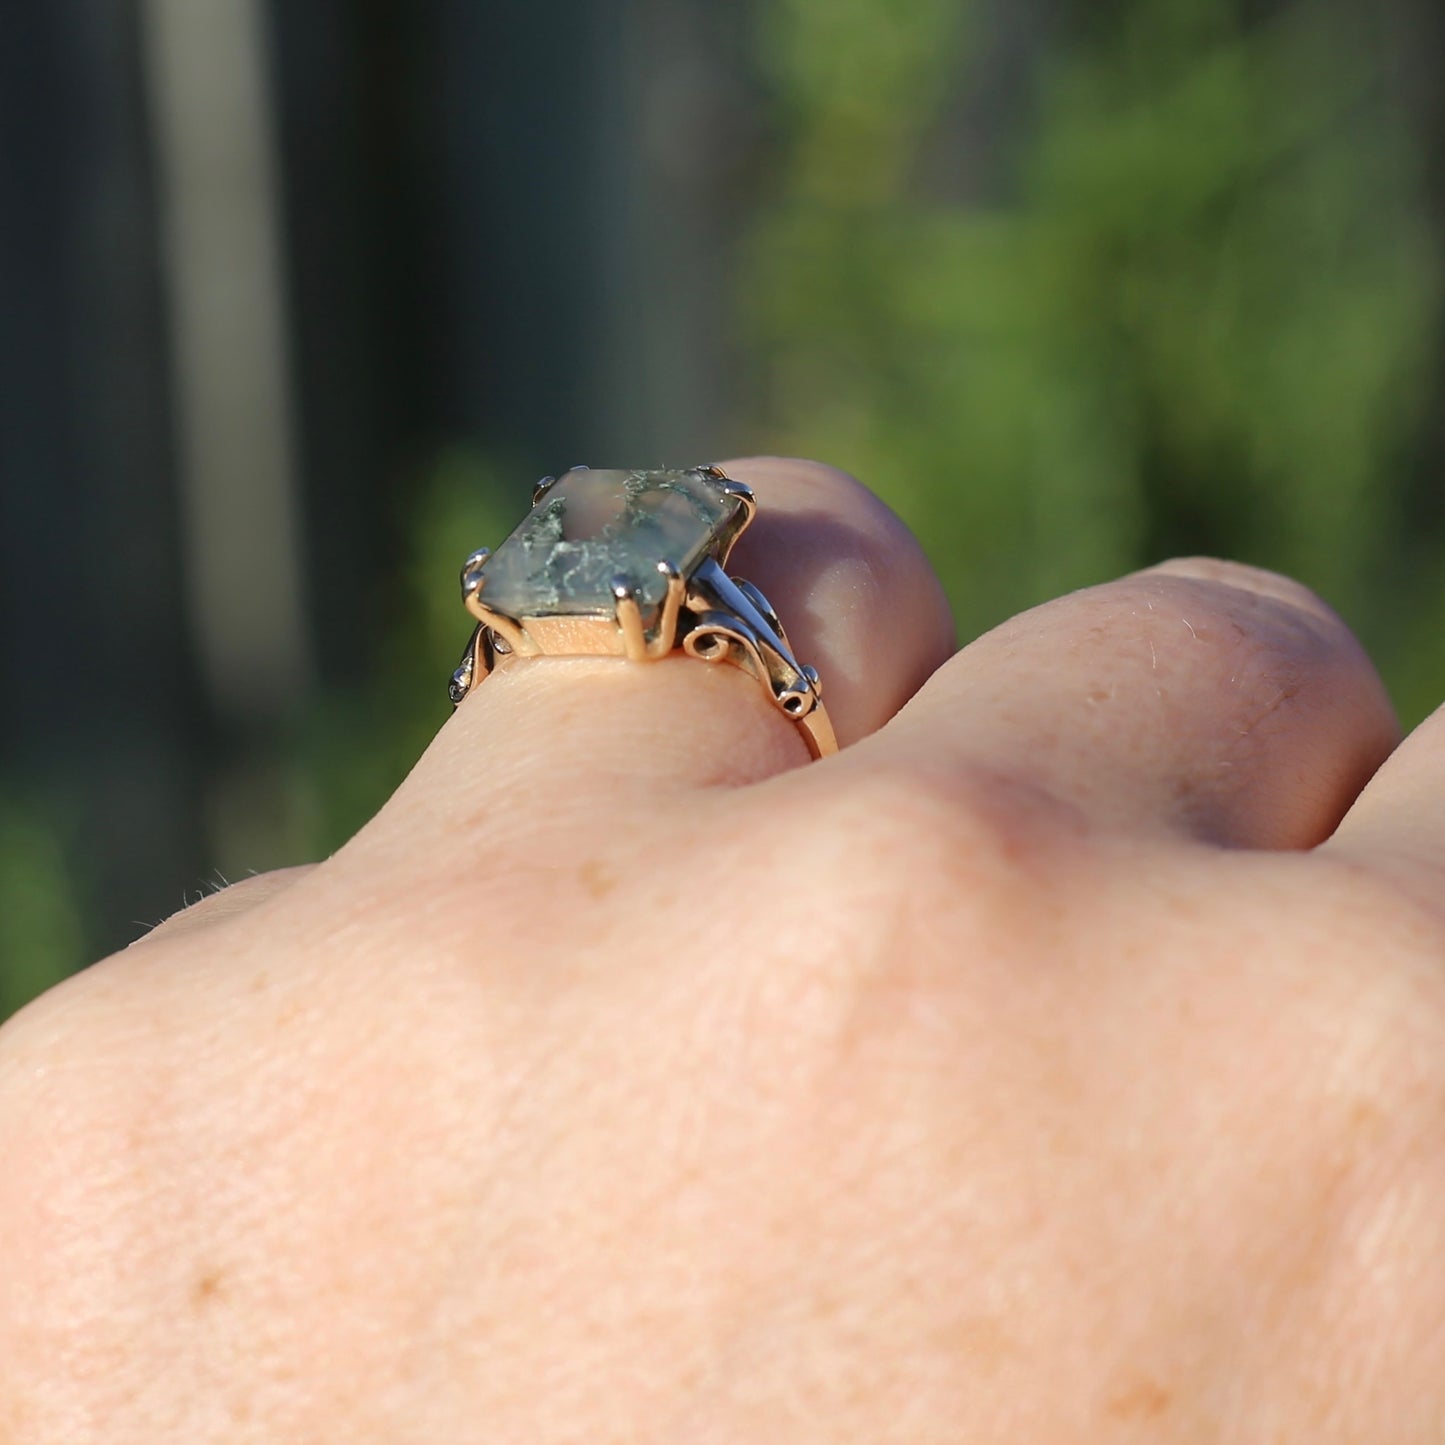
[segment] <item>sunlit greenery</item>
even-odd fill
[[[756,228],[749,271],[750,327],[768,362],[767,404],[782,446],[839,460],[881,488],[922,536],[947,582],[966,634],[1034,601],[1176,550],[1222,552],[1300,575],[1341,608],[1378,649],[1407,713],[1418,717],[1440,689],[1442,538],[1402,570],[1412,440],[1427,420],[1439,323],[1439,239],[1429,224],[1411,141],[1384,75],[1381,44],[1362,8],[1306,0],[1246,28],[1220,0],[1142,0],[1101,10],[1115,17],[1062,40],[1037,68],[1011,173],[986,196],[950,195],[923,163],[951,141],[934,133],[948,95],[968,86],[988,59],[957,0],[779,0],[760,40],[778,87],[787,140],[779,198]]]
[[[0,795],[0,1020],[85,962],[80,904],[58,830],[46,819],[43,809]]]

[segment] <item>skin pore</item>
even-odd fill
[[[1179,561],[1047,603],[955,652],[945,599],[914,538],[857,482],[819,464],[756,457],[722,465],[756,489],[761,509],[728,569],[759,584],[822,679],[844,751],[818,765],[745,674],[688,660],[514,659],[469,696],[379,815],[331,859],[228,888],[53,991],[0,1029],[0,1442],[806,1442],[1428,1442],[1443,1438],[1445,1378],[1445,714],[1403,741],[1374,668],[1338,617],[1287,578],[1201,558]]]

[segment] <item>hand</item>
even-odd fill
[[[879,503],[842,475],[803,462],[728,463],[757,489],[762,511],[729,569],[759,583],[822,678],[845,752],[809,767],[801,740],[742,672],[692,661],[522,660],[470,696],[377,819],[326,863],[231,887],[38,1001],[0,1035],[0,1440],[50,1442],[852,1442],[1441,1441],[1445,1415],[1445,716],[1400,745],[1383,688],[1349,632],[1316,598],[1284,578],[1218,562],[1182,561],[1058,600],[1015,619],[952,657],[946,604],[914,541]]]

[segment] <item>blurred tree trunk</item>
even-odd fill
[[[71,858],[85,879],[94,909],[94,949],[116,948],[180,904],[184,880],[192,878],[200,831],[198,765],[205,733],[184,630],[174,515],[167,387],[151,176],[147,155],[133,7],[127,0],[52,0],[7,8],[0,50],[0,526],[0,739],[5,783],[30,797],[44,796],[64,824]]]

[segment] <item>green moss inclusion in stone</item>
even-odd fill
[[[483,598],[487,605],[512,618],[613,613],[612,579],[622,576],[632,585],[649,626],[667,586],[656,565],[666,559],[688,576],[736,513],[740,502],[726,492],[724,483],[701,471],[578,470],[564,474],[486,562]]]

